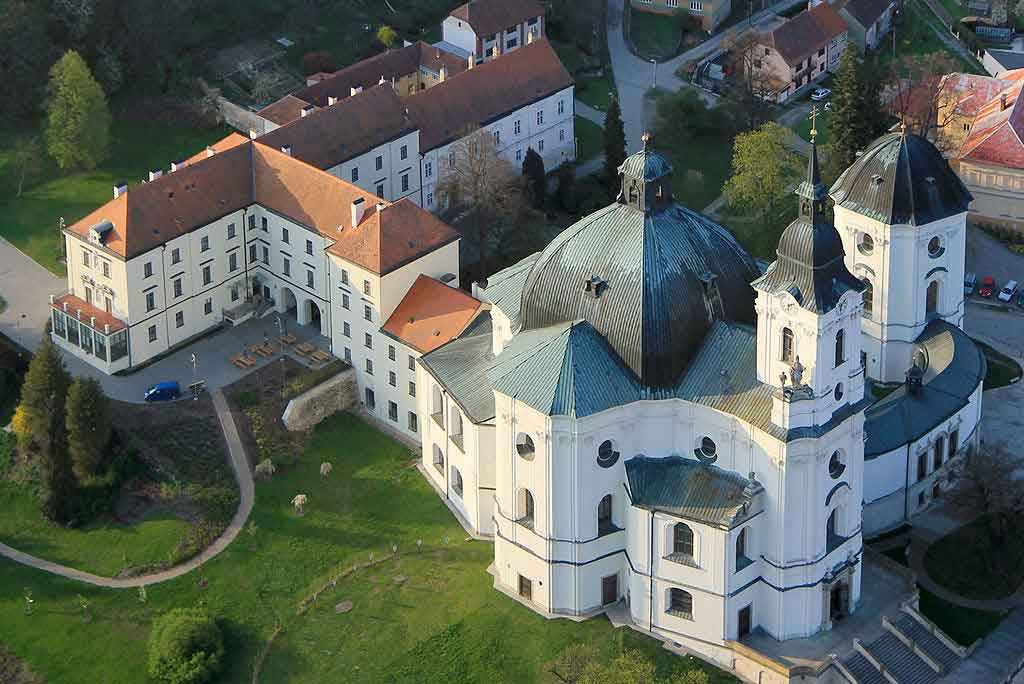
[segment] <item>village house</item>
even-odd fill
[[[873,51],[878,48],[882,40],[890,31],[897,9],[896,0],[841,0],[834,5],[842,18],[846,21],[849,31],[849,40],[855,44],[861,53]]]
[[[442,23],[442,40],[438,46],[465,59],[470,58],[479,63],[513,51],[527,44],[529,39],[537,39],[544,36],[544,8],[534,0],[471,0],[450,12]]]
[[[715,30],[731,14],[731,0],[725,0],[664,0],[631,0],[631,5],[635,10],[667,15],[665,20],[671,20],[671,16],[684,11],[699,21],[703,30],[710,32]]]

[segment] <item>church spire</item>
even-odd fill
[[[819,111],[814,107],[811,112],[811,119],[812,125],[810,133],[811,141],[811,151],[809,156],[806,180],[797,187],[796,193],[800,200],[800,217],[813,225],[825,220],[825,205],[828,195],[828,191],[821,178],[816,145],[816,137],[818,132],[816,128],[816,119]]]

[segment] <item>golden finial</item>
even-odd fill
[[[812,109],[810,113],[810,119],[812,124],[810,132],[811,143],[814,144],[818,132],[816,128],[816,119],[819,112],[816,104]]]
[[[641,137],[642,142],[644,150],[646,150],[648,143],[652,140],[652,136],[653,137],[649,131],[645,131]]]

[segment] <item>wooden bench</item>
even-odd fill
[[[310,354],[311,359],[319,363],[324,363],[330,360],[331,356],[330,354],[322,350],[318,349]]]
[[[246,363],[242,359],[241,355],[236,355],[229,358],[230,363],[241,369],[245,370],[249,368]]]
[[[311,354],[318,350],[315,346],[307,342],[303,342],[295,346],[295,352],[302,356],[306,356]]]
[[[274,348],[268,345],[262,344],[260,345],[254,345],[251,351],[254,353],[266,358],[274,355]]]
[[[298,341],[296,337],[290,334],[286,334],[281,336],[280,335],[280,340],[283,344],[287,345],[291,345]]]

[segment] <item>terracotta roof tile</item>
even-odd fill
[[[54,299],[53,308],[64,311],[67,304],[66,313],[72,317],[77,318],[94,329],[103,332],[105,325],[109,325],[111,333],[126,327],[125,322],[115,317],[103,309],[93,305],[72,294],[65,294]],[[91,325],[91,317],[95,317],[95,325]]]
[[[186,165],[191,165],[216,154],[238,146],[248,141],[248,137],[237,132],[232,132],[231,134],[209,146],[204,150],[194,155],[186,160]]]
[[[420,274],[383,327],[384,332],[424,355],[459,336],[473,320],[481,309],[482,303],[462,290],[448,286],[428,276]]]
[[[292,94],[288,94],[257,112],[259,116],[278,125],[284,125],[301,117],[302,111],[311,103]]]
[[[808,10],[803,11],[777,27],[765,36],[764,40],[775,48],[788,64],[795,65],[824,46],[835,37],[848,30],[848,26],[845,21],[829,3],[824,2]]]
[[[1024,169],[1024,102],[1022,102],[1021,93],[1024,81],[1018,80],[997,94],[979,110],[968,135],[962,144],[958,156],[963,159],[1016,169]],[[1005,109],[1002,103],[1005,98]]]
[[[404,99],[420,131],[420,149],[422,153],[440,146],[465,135],[468,130],[483,126],[512,111],[571,86],[574,81],[547,40],[540,39],[530,44],[477,66],[431,88]]]
[[[316,110],[311,113],[260,137],[260,142],[277,149],[287,146],[291,147],[293,156],[321,169],[328,169],[416,129],[406,112],[406,107],[389,84],[381,84],[339,102],[332,106]]]
[[[519,24],[536,17],[544,15],[544,10],[536,0],[470,0],[472,1],[458,7],[450,12],[451,16],[466,22],[471,26],[479,38],[484,38],[515,24]]]

